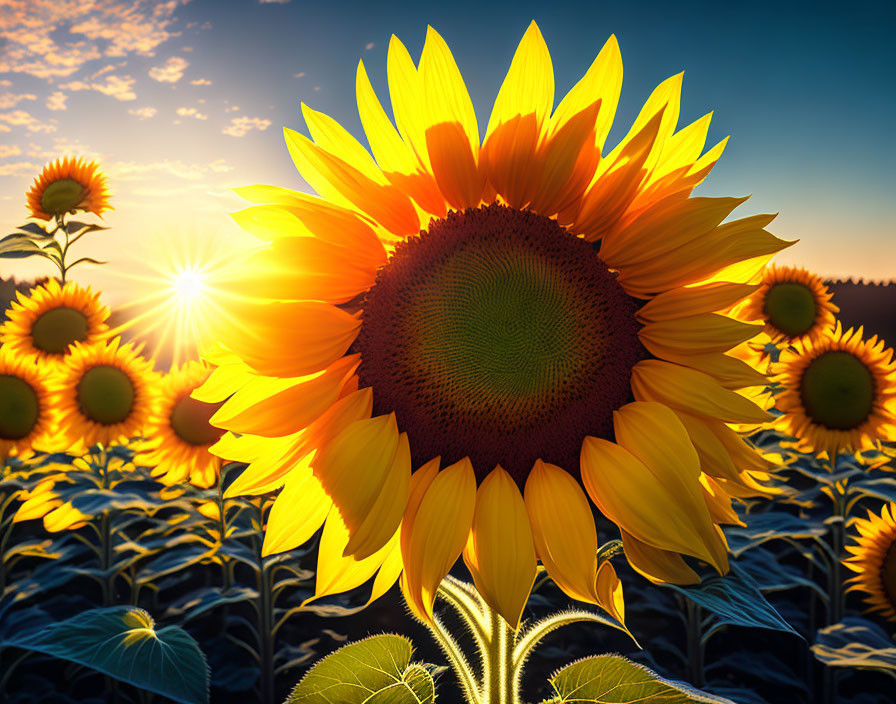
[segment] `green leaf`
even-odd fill
[[[77,265],[83,263],[88,263],[98,265],[106,264],[109,261],[103,261],[94,259],[90,257],[82,257],[69,264],[67,268],[72,268]]]
[[[434,693],[427,699],[428,687],[417,666],[409,667],[414,647],[407,638],[398,635],[388,634],[373,636],[341,648],[315,664],[295,687],[287,700],[287,704],[363,704],[414,704],[433,701]]]
[[[24,225],[18,226],[18,229],[28,234],[42,239],[52,237],[54,233],[49,232],[37,223],[27,223]]]
[[[646,702],[653,704],[687,704],[696,703],[735,704],[727,699],[696,690],[683,683],[663,679],[648,669],[617,655],[604,655],[584,659],[563,668],[550,679],[550,683],[557,695],[556,704],[642,704]]]
[[[13,234],[3,237],[0,241],[0,257],[7,258],[24,258],[35,254],[46,256],[41,248],[26,235]]]
[[[37,631],[15,634],[5,640],[2,644],[39,652],[84,665],[122,681],[186,704],[203,704],[208,702],[208,669],[205,658],[195,640],[180,627],[169,626],[156,630],[154,622],[148,613],[136,607],[117,606],[87,611],[69,619],[45,627]]]

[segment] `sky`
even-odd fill
[[[801,239],[779,259],[808,267],[825,276],[887,280],[896,277],[896,152],[893,21],[893,3],[564,2],[340,2],[336,0],[0,0],[0,226],[4,235],[26,220],[25,192],[45,161],[70,154],[99,159],[109,178],[115,210],[103,218],[110,229],[79,241],[77,254],[111,262],[103,267],[85,266],[74,278],[104,290],[113,305],[136,295],[138,278],[171,249],[211,251],[238,262],[240,249],[250,241],[226,215],[242,205],[230,188],[253,183],[267,183],[310,191],[293,166],[282,139],[283,125],[307,133],[300,112],[301,101],[334,117],[364,142],[354,97],[355,70],[361,58],[384,105],[388,106],[385,65],[389,38],[394,32],[418,57],[429,23],[447,40],[462,71],[483,129],[519,38],[535,18],[550,48],[559,98],[580,78],[611,33],[619,38],[624,66],[622,98],[608,146],[623,136],[652,88],[668,76],[685,70],[680,126],[714,110],[708,146],[731,134],[725,154],[698,195],[753,195],[736,213],[780,212],[770,229],[784,239]],[[0,259],[0,275],[23,277],[53,274],[48,263]]]

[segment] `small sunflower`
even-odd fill
[[[47,164],[36,178],[27,195],[29,210],[34,218],[48,220],[79,211],[88,211],[100,216],[107,210],[111,210],[105,175],[99,169],[99,164],[95,162],[87,162],[80,158],[66,157]]]
[[[55,279],[50,279],[45,283],[33,288],[26,294],[19,292],[7,312],[7,320],[0,328],[0,344],[15,350],[21,355],[33,357],[40,363],[60,363],[76,342],[88,346],[102,340],[108,328],[105,322],[109,315],[109,308],[100,302],[99,295],[72,282],[61,284]]]
[[[833,295],[820,276],[800,267],[780,266],[771,266],[766,269],[760,286],[735,308],[735,316],[748,321],[760,321],[764,323],[763,333],[772,344],[787,345],[811,340],[816,341],[833,329],[839,308],[831,301]],[[749,343],[755,347],[766,341],[761,337]]]
[[[0,458],[4,459],[11,454],[24,458],[32,455],[35,444],[47,438],[54,428],[55,422],[46,372],[32,359],[20,356],[4,346],[0,351]]]
[[[151,388],[155,375],[150,363],[129,344],[120,345],[120,339],[116,338],[106,344],[85,345],[75,343],[65,366],[53,382],[54,403],[58,410],[62,435],[69,449],[86,449],[97,443],[105,445],[139,435],[145,426],[151,410]]]
[[[882,509],[880,516],[869,511],[867,520],[859,518],[854,521],[859,534],[854,537],[854,543],[844,547],[852,555],[842,563],[857,574],[848,580],[848,591],[861,591],[867,594],[865,601],[870,607],[869,611],[881,613],[886,619],[896,622],[896,503],[891,503]]]
[[[204,488],[214,485],[219,473],[221,460],[209,452],[209,448],[225,432],[209,424],[209,420],[220,407],[221,403],[207,403],[191,398],[191,393],[209,378],[211,369],[201,362],[191,362],[173,370],[160,382],[157,398],[145,429],[146,441],[135,461],[153,467],[152,476],[159,477],[164,484],[171,485],[187,480],[194,485]]]
[[[462,554],[483,597],[515,628],[541,562],[564,592],[620,615],[621,588],[611,565],[596,561],[597,533],[587,496],[620,527],[629,563],[651,580],[684,583],[700,581],[682,554],[727,571],[727,544],[717,524],[733,518],[726,486],[755,491],[755,478],[768,467],[728,424],[761,423],[769,416],[740,391],[765,383],[765,377],[726,353],[762,330],[723,314],[755,288],[748,284],[786,243],[764,230],[774,216],[760,215],[723,223],[744,198],[690,198],[722,153],[724,141],[703,153],[710,115],[678,130],[681,73],[657,86],[620,145],[604,150],[621,89],[622,67],[616,38],[612,36],[579,83],[554,107],[554,78],[548,49],[534,21],[523,38],[499,92],[481,144],[479,123],[459,69],[442,37],[429,28],[419,65],[393,36],[387,60],[394,126],[359,63],[356,82],[358,105],[372,155],[334,119],[302,105],[311,138],[286,129],[287,146],[300,173],[321,197],[256,185],[239,192],[256,205],[234,215],[244,228],[271,243],[251,258],[229,321],[221,318],[218,338],[239,360],[219,368],[211,386],[231,394],[214,422],[229,431],[213,449],[224,458],[250,462],[229,493],[258,493],[282,487],[268,522],[264,550],[274,552],[298,546],[322,527],[316,594],[346,590],[374,576],[374,595],[401,576],[408,603],[421,618],[430,619],[437,586]]]
[[[891,439],[896,429],[896,362],[893,358],[893,350],[875,336],[863,341],[861,328],[844,332],[838,322],[835,330],[827,336],[798,343],[790,350],[783,350],[779,364],[773,366],[776,380],[784,389],[776,398],[776,406],[784,414],[775,422],[783,431],[798,439],[801,449],[834,456],[841,450],[855,451],[874,447],[882,440]]]

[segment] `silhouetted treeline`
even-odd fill
[[[856,281],[851,279],[826,282],[833,294],[833,302],[840,307],[839,318],[844,328],[864,326],[866,339],[876,334],[885,340],[888,346],[893,347],[896,343],[896,281],[884,282],[872,282]]]

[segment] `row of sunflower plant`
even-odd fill
[[[157,627],[142,606],[193,629],[203,621],[213,677],[230,690],[255,685],[264,704],[275,701],[289,672],[311,656],[310,645],[276,636],[309,609],[321,615],[347,614],[346,603],[325,601],[348,591],[369,607],[398,582],[409,611],[438,644],[452,674],[438,681],[442,699],[455,687],[469,704],[641,701],[762,703],[762,696],[728,679],[763,664],[759,680],[811,702],[842,696],[837,667],[876,669],[894,675],[893,645],[879,625],[845,613],[844,587],[864,590],[877,613],[896,619],[893,501],[896,365],[882,341],[840,329],[830,294],[814,274],[766,264],[788,244],[768,232],[770,214],[727,220],[744,199],[691,197],[724,150],[725,140],[703,153],[710,116],[678,129],[681,74],[658,85],[617,147],[604,148],[621,91],[622,65],[615,36],[556,107],[549,52],[534,21],[519,44],[482,139],[461,73],[443,39],[430,28],[418,63],[395,37],[387,57],[394,126],[358,64],[358,108],[372,155],[332,118],[302,105],[312,139],[287,129],[287,145],[301,175],[321,197],[267,185],[238,189],[252,204],[233,218],[264,243],[248,257],[204,359],[173,370],[160,382],[139,349],[113,338],[97,296],[71,283],[48,282],[13,304],[2,331],[5,467],[3,541],[38,517],[54,540],[32,533],[5,552],[0,642],[5,648],[67,659],[106,673],[108,694],[122,698],[119,680],[186,702],[207,698],[201,649],[180,625]],[[439,668],[416,660],[407,637],[383,634],[349,644],[311,667],[289,697],[292,702],[432,702]],[[59,162],[34,185],[31,213],[57,226],[36,239],[59,241],[63,279],[72,210],[102,211],[95,167]],[[525,673],[537,645],[572,623],[592,630],[560,651],[574,661],[535,685]],[[72,601],[34,598],[77,580],[94,580],[102,610],[71,614]],[[788,634],[757,653],[717,646],[732,627],[765,628]],[[646,646],[629,657],[593,654],[611,630]],[[8,239],[14,257],[57,248]],[[180,653],[181,668],[156,656],[160,647]],[[98,639],[115,644],[107,651],[84,648]],[[43,618],[51,624],[37,632],[22,625]],[[303,563],[317,544],[315,572]],[[589,606],[557,611],[568,600]]]

